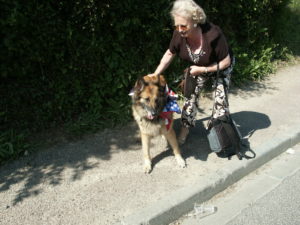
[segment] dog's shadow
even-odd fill
[[[208,157],[211,152],[207,138],[208,131],[207,131],[206,127],[209,117],[206,117],[196,121],[196,126],[190,130],[190,132],[185,144],[180,146],[183,158],[186,159],[192,157],[198,160],[207,161]],[[233,113],[232,117],[239,126],[240,133],[244,138],[243,142],[247,144],[251,150],[251,145],[248,139],[256,130],[269,128],[268,127],[272,124],[268,116],[262,113],[250,111],[241,111],[243,112]],[[172,148],[168,146],[167,150],[157,155],[152,159],[153,167],[160,161],[165,158],[173,156]],[[174,121],[174,130],[178,136],[181,127],[179,118]]]

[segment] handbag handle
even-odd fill
[[[215,98],[217,90],[219,75],[219,71],[220,73],[219,66],[219,62],[217,62],[217,69],[216,82],[215,87],[214,96]],[[215,111],[215,106],[214,108],[215,104],[215,101],[213,101],[213,108],[211,117],[212,119]],[[225,90],[225,94],[226,96],[226,92]]]

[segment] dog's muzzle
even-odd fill
[[[151,120],[155,119],[158,115],[158,114],[157,110],[155,110],[146,106],[147,105],[143,105],[143,107],[147,113],[147,119]]]

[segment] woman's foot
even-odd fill
[[[189,133],[189,128],[183,127],[182,127],[179,135],[178,140],[179,145],[183,145],[184,144]]]

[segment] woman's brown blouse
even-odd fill
[[[225,58],[229,53],[228,45],[225,37],[221,29],[217,26],[211,23],[207,23],[200,26],[202,30],[202,35],[203,39],[202,44],[202,48],[205,54],[201,54],[199,62],[195,63],[191,58],[188,52],[186,38],[182,37],[179,32],[175,30],[169,46],[169,50],[174,54],[178,54],[180,58],[189,62],[195,65],[204,66],[209,66],[210,64],[218,62]]]

